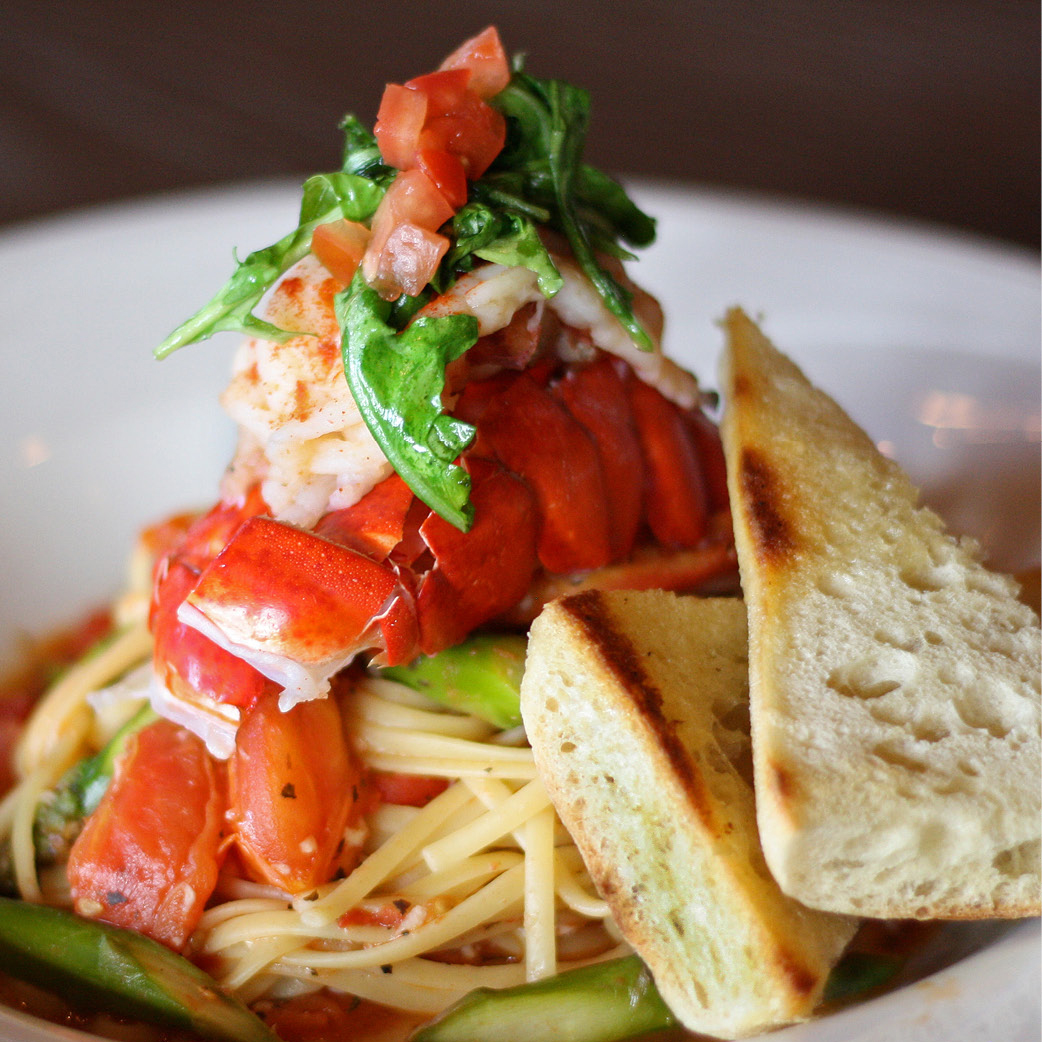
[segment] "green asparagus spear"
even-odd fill
[[[543,981],[500,990],[483,988],[473,991],[430,1024],[413,1035],[410,1042],[615,1042],[642,1033],[673,1026],[676,1021],[657,991],[648,970],[637,956],[629,956],[568,971]]]
[[[519,694],[527,643],[523,636],[503,634],[485,634],[472,637],[461,644],[444,650],[432,656],[423,656],[409,665],[384,668],[380,675],[400,682],[449,707],[481,717],[500,728],[512,728],[521,723]]]
[[[0,897],[0,971],[62,995],[72,1003],[176,1029],[188,1031],[215,1042],[278,1042],[272,1032],[241,1003],[225,994],[208,975],[188,961],[154,941],[137,933],[81,918],[58,909]]]

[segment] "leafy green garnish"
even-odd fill
[[[348,114],[341,121],[340,128],[344,134],[344,141],[342,153],[342,171],[369,178],[385,185],[396,175],[397,171],[385,163],[379,149],[374,133],[353,115]]]
[[[465,532],[473,520],[473,508],[469,501],[470,480],[465,470],[455,461],[474,437],[474,427],[443,413],[441,399],[446,365],[461,355],[478,340],[478,323],[473,315],[420,316],[399,332],[390,322],[394,305],[369,288],[359,270],[348,288],[334,298],[335,313],[342,332],[342,350],[347,380],[362,417],[391,464],[416,495],[441,516]]]
[[[635,206],[616,182],[581,162],[590,106],[587,91],[558,80],[539,80],[517,69],[507,87],[491,101],[511,120],[511,133],[504,149],[485,178],[484,188],[505,204],[512,195],[548,209],[549,223],[563,231],[582,270],[639,347],[651,351],[654,345],[632,311],[632,296],[596,259],[595,250],[619,253],[616,237],[635,245],[647,245],[654,237],[654,222]]]
[[[385,190],[381,184],[355,174],[339,172],[317,175],[305,181],[298,228],[275,243],[252,253],[239,263],[231,277],[207,304],[173,331],[155,350],[155,357],[162,359],[182,346],[209,338],[218,332],[233,331],[280,342],[306,331],[287,331],[259,318],[252,313],[263,295],[279,276],[309,252],[313,232],[319,225],[342,218],[362,222],[370,219]]]
[[[563,282],[538,228],[551,227],[567,237],[579,265],[640,348],[654,346],[632,311],[631,294],[598,262],[597,253],[630,258],[625,246],[646,246],[655,238],[655,222],[636,206],[617,182],[581,160],[590,108],[587,92],[560,81],[535,79],[517,62],[509,85],[491,101],[506,117],[508,132],[504,150],[481,179],[470,185],[470,200],[442,230],[452,242],[430,286],[420,296],[387,303],[365,285],[360,276],[335,300],[347,380],[364,420],[392,465],[418,496],[444,518],[466,531],[472,518],[467,473],[455,461],[474,436],[473,427],[443,414],[441,399],[445,366],[477,341],[477,321],[466,315],[414,318],[432,292],[443,293],[479,259],[508,266],[524,266],[536,274],[541,293],[552,298]],[[308,331],[284,331],[252,314],[264,294],[282,273],[308,253],[315,227],[342,218],[368,224],[397,171],[384,162],[374,134],[350,114],[340,123],[344,136],[341,171],[313,176],[304,185],[297,229],[238,263],[230,279],[203,308],[172,332],[154,352],[160,359],[182,346],[225,330],[281,341]]]
[[[462,208],[455,216],[452,223],[453,246],[447,254],[438,276],[448,282],[456,272],[470,266],[472,256],[507,266],[529,267],[537,276],[539,287],[544,296],[551,297],[559,291],[563,281],[534,224],[526,215],[472,201]]]

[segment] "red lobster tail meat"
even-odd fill
[[[509,470],[524,477],[535,493],[539,518],[538,555],[543,567],[559,574],[605,566],[612,558],[604,479],[596,446],[587,430],[572,416],[566,408],[526,371],[518,374],[505,389],[486,405],[478,425],[478,442],[489,447]]]
[[[706,535],[708,528],[708,500],[698,452],[686,426],[684,415],[679,408],[641,380],[629,379],[629,395],[645,459],[645,517],[657,541],[666,547],[680,548],[697,546]]]
[[[400,476],[392,474],[351,506],[328,513],[321,518],[314,528],[316,534],[378,560],[385,560],[401,542],[405,534],[407,519],[414,500],[413,492]]]
[[[686,417],[701,462],[711,513],[730,510],[730,502],[727,482],[726,463],[719,429],[709,417],[699,410],[692,410]]]
[[[179,611],[180,618],[248,660],[253,666],[285,687],[282,708],[326,693],[329,678],[361,651],[383,647],[388,662],[408,660],[416,643],[415,615],[410,591],[404,586],[395,570],[358,552],[298,528],[264,517],[254,517],[245,523],[205,571]]]
[[[594,439],[604,477],[610,527],[611,557],[615,561],[625,558],[633,548],[642,516],[643,458],[624,384],[613,359],[603,356],[590,365],[568,374],[553,388],[571,413],[590,433]]]
[[[142,932],[173,949],[181,950],[195,927],[216,884],[222,845],[221,831],[225,801],[222,772],[198,737],[168,721],[160,720],[130,738],[108,789],[74,844],[68,862],[68,877],[76,913]]]
[[[154,638],[154,669],[159,682],[178,700],[205,706],[208,701],[227,704],[246,710],[265,692],[276,690],[277,686],[241,659],[177,618],[178,609],[198,580],[200,574],[221,550],[245,520],[267,510],[258,486],[254,485],[241,501],[221,501],[190,525],[176,544],[165,547],[165,554],[158,559],[155,570],[149,622]]]
[[[243,710],[249,709],[263,693],[278,689],[276,685],[243,660],[178,619],[178,608],[198,582],[199,573],[180,560],[170,560],[158,571],[151,615],[154,644],[153,663],[157,678],[175,697],[191,702],[197,701],[200,697],[235,706]]]
[[[473,629],[511,608],[526,594],[537,566],[536,542],[537,534],[533,494],[525,482],[490,460],[467,459],[467,467],[472,479],[472,500],[475,506],[475,523],[466,535],[432,512],[421,527],[421,532],[434,556],[436,565],[422,579],[417,600],[421,650],[428,655],[463,641]]]

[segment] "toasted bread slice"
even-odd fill
[[[532,626],[522,692],[522,713],[539,770],[559,815],[578,845],[595,885],[609,903],[620,929],[649,967],[664,999],[685,1027],[719,1037],[739,1038],[807,1017],[818,1002],[828,973],[855,930],[855,920],[808,910],[782,894],[766,868],[757,838],[748,733],[747,638],[744,606],[739,600],[684,598],[660,591],[586,591],[549,604]]]
[[[1040,913],[1040,635],[1038,619],[1017,597],[1016,583],[981,566],[974,544],[953,538],[935,513],[918,505],[917,489],[830,397],[813,387],[796,365],[776,350],[744,313],[729,314],[723,380],[726,408],[722,426],[742,583],[749,616],[752,731],[760,835],[769,867],[784,891],[812,907],[873,917],[942,918],[1018,917]]]

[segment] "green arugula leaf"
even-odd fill
[[[470,316],[415,317],[433,293],[444,292],[479,259],[534,271],[542,294],[551,298],[562,286],[561,276],[539,234],[540,225],[564,233],[582,270],[638,345],[650,350],[653,345],[633,313],[631,294],[597,261],[597,253],[626,258],[633,256],[621,245],[646,246],[655,238],[655,222],[636,206],[619,183],[581,160],[590,108],[587,92],[566,83],[527,76],[518,60],[510,84],[491,101],[507,118],[508,135],[504,150],[481,179],[470,184],[470,201],[454,216],[450,233],[452,244],[431,284],[418,297],[386,302],[365,286],[360,273],[335,302],[347,379],[362,416],[392,464],[417,495],[442,516],[465,531],[472,521],[468,475],[455,461],[474,436],[473,428],[441,413],[445,366],[477,341],[477,321]],[[274,244],[250,254],[208,303],[170,334],[154,352],[161,359],[182,346],[226,330],[279,341],[309,332],[282,330],[252,314],[264,294],[283,273],[308,252],[315,227],[341,218],[368,223],[397,172],[383,161],[374,133],[350,114],[339,124],[344,135],[341,171],[313,176],[304,183],[297,228]]]
[[[338,216],[354,222],[366,222],[371,218],[386,189],[368,178],[354,174],[342,172],[313,175],[304,182],[299,219],[300,227],[314,222],[323,223],[323,219],[331,212],[336,212]]]
[[[556,294],[563,284],[562,277],[543,243],[533,222],[525,215],[507,210],[494,208],[482,203],[470,202],[456,214],[452,226],[453,245],[441,266],[451,274],[465,266],[473,256],[501,265],[526,267],[536,273],[540,290],[548,298]]]
[[[446,365],[469,349],[478,339],[478,325],[475,316],[459,314],[436,317],[420,316],[399,333],[389,321],[394,307],[366,285],[360,271],[348,288],[334,298],[334,307],[342,333],[342,352],[348,384],[366,424],[389,461],[415,494],[438,514],[465,532],[473,522],[473,506],[469,503],[470,479],[463,467],[456,462],[461,452],[472,442],[474,427],[443,413],[441,399]]]
[[[581,162],[589,115],[589,93],[559,80],[538,80],[517,69],[507,87],[491,101],[508,117],[508,142],[485,179],[506,194],[521,195],[550,210],[550,223],[564,232],[579,264],[611,312],[615,314],[638,346],[651,351],[654,345],[632,311],[632,295],[597,262],[595,250],[618,253],[617,237],[634,245],[647,245],[654,239],[654,222],[631,202],[622,187],[606,175]]]
[[[318,225],[342,218],[358,221],[369,220],[385,190],[379,184],[353,174],[339,172],[315,176],[305,181],[300,222],[295,230],[272,245],[254,252],[238,264],[231,277],[207,304],[174,330],[153,352],[160,360],[179,348],[208,338],[219,332],[228,331],[239,332],[280,342],[309,331],[286,331],[252,314],[264,294],[280,275],[309,252],[312,234]]]
[[[374,133],[353,115],[348,114],[341,121],[340,128],[344,133],[344,141],[342,153],[342,171],[369,178],[386,185],[395,175],[397,171],[385,163],[381,154]]]

